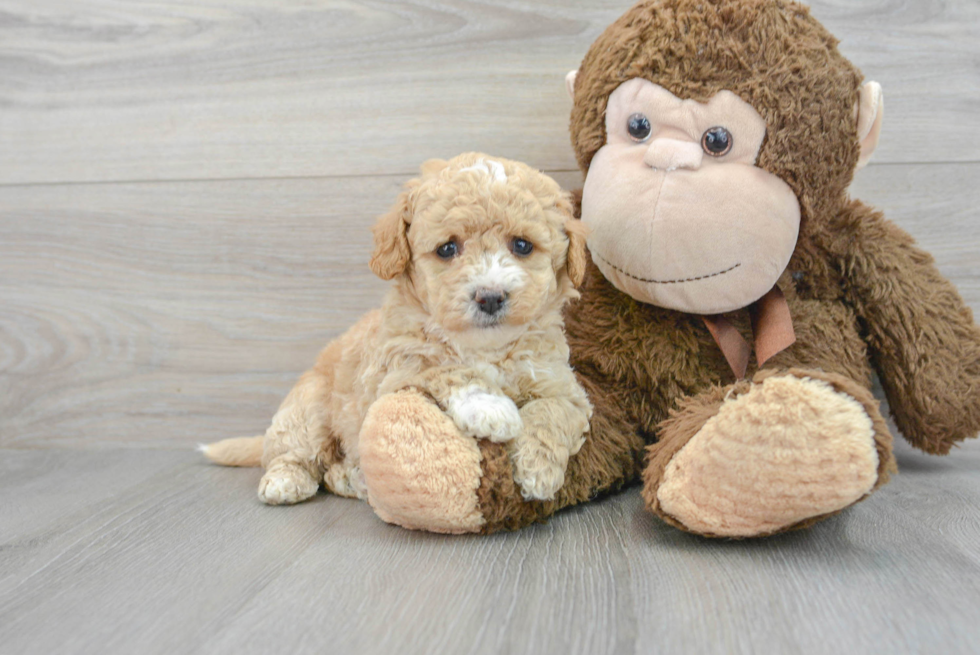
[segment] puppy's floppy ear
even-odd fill
[[[411,188],[407,188],[400,196],[390,211],[379,218],[373,228],[374,242],[375,248],[369,265],[372,271],[383,280],[390,280],[404,272],[411,258],[411,252],[407,235],[411,219]]]
[[[569,278],[575,287],[580,286],[584,279],[588,256],[586,248],[586,242],[589,230],[588,226],[578,219],[569,217],[564,224],[564,230],[569,239],[569,243],[566,258],[566,267]]]

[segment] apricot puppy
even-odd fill
[[[371,312],[321,352],[314,367],[303,375],[283,402],[264,437],[228,439],[201,448],[210,459],[224,465],[265,466],[257,495],[268,504],[293,504],[313,496],[321,483],[335,494],[366,499],[369,492],[359,465],[359,431],[371,404],[382,395],[413,388],[427,395],[448,415],[464,436],[507,442],[516,481],[527,499],[550,500],[562,485],[568,458],[582,447],[593,409],[569,366],[561,308],[577,295],[586,263],[584,226],[573,217],[569,198],[553,180],[523,164],[469,152],[447,161],[430,161],[422,166],[422,176],[408,183],[392,210],[380,218],[374,229],[375,250],[369,266],[381,278],[395,281],[381,308]]]

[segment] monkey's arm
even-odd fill
[[[952,284],[936,269],[932,256],[915,246],[911,236],[862,203],[853,201],[842,218],[837,245],[847,252],[840,260],[846,296],[858,314],[871,357],[885,391],[895,423],[913,446],[932,454],[947,454],[955,442],[976,436],[980,428],[980,331],[974,322],[972,314]]]

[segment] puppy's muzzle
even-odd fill
[[[488,317],[497,317],[504,313],[507,300],[507,293],[496,290],[484,289],[478,289],[474,295],[474,300],[479,310]]]

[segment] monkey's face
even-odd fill
[[[780,179],[755,165],[766,133],[766,123],[754,108],[729,91],[721,91],[706,104],[680,99],[662,87],[638,78],[623,83],[609,96],[606,113],[606,142],[591,161],[583,191],[582,219],[592,230],[587,243],[597,267],[618,289],[643,302],[690,313],[717,314],[747,306],[769,291],[786,267],[795,248],[800,226],[800,205],[791,188]]]

